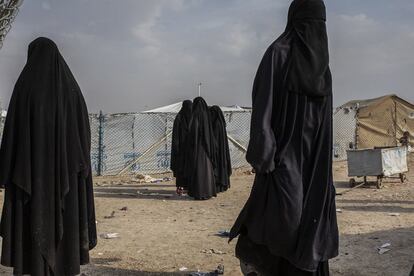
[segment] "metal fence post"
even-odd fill
[[[97,171],[97,175],[100,176],[102,175],[103,154],[103,126],[104,118],[102,110],[100,110],[99,117],[99,122],[98,146],[98,158]]]

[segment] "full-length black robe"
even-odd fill
[[[80,273],[80,265],[89,263],[89,252],[97,242],[90,157],[90,131],[87,108],[80,89],[54,42],[46,38],[38,38],[29,45],[27,62],[15,86],[9,106],[0,152],[0,183],[5,189],[4,205],[1,220],[0,234],[3,238],[1,264],[14,268],[14,275],[29,274],[34,276],[61,275],[75,275]]]
[[[196,97],[193,102],[193,108],[192,119],[188,141],[188,157],[187,170],[190,174],[190,178],[188,190],[188,195],[196,199],[208,199],[216,195],[216,190],[214,172],[213,159],[214,145],[212,127],[208,107],[204,99],[200,97]]]
[[[247,159],[257,172],[254,184],[249,198],[231,230],[231,239],[240,234],[236,249],[236,255],[244,262],[250,264],[265,275],[329,275],[328,260],[338,255],[338,234],[335,204],[335,192],[332,175],[332,82],[329,67],[328,45],[325,25],[326,15],[323,0],[294,0],[291,6],[286,30],[267,50],[260,64],[253,86],[253,105],[250,140],[247,155]]]
[[[188,145],[188,137],[190,129],[190,125],[192,116],[192,103],[189,99],[183,102],[182,107],[176,117],[174,121],[172,137],[171,156],[171,165],[170,167],[176,179],[176,186],[181,188],[188,189],[189,173],[185,170],[186,166]]]
[[[214,136],[214,145],[215,175],[215,179],[217,192],[223,192],[227,190],[230,186],[230,178],[232,171],[229,148],[228,140],[227,136],[226,125],[225,119],[222,110],[217,106],[211,106],[210,109],[211,120],[212,124],[212,128]]]

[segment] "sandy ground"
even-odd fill
[[[229,229],[249,195],[254,176],[239,172],[232,178],[232,189],[208,201],[194,201],[188,198],[176,196],[174,182],[167,182],[152,184],[138,184],[128,181],[130,178],[96,178],[95,196],[98,234],[118,232],[120,237],[116,239],[107,239],[99,238],[98,245],[91,253],[91,264],[81,269],[85,275],[188,275],[178,270],[185,266],[190,271],[213,271],[220,263],[225,266],[225,275],[241,275],[238,261],[234,255],[235,242],[228,244],[227,239],[215,235],[220,230]],[[407,182],[402,184],[396,179],[385,180],[383,189],[379,190],[372,186],[354,189],[337,197],[338,218],[340,230],[340,255],[330,262],[332,275],[369,275],[408,276],[414,261],[414,162],[411,162]],[[338,162],[333,165],[337,192],[342,193],[348,190],[348,180],[345,162]],[[376,248],[385,243],[391,243],[389,252],[379,256]],[[11,269],[0,267],[0,275],[11,275]],[[127,211],[121,211],[124,206]]]

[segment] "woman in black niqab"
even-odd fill
[[[214,140],[214,144],[215,176],[216,188],[217,192],[222,192],[227,191],[230,187],[230,178],[232,171],[228,141],[226,127],[226,122],[222,110],[217,106],[210,107],[210,111]]]
[[[80,273],[80,266],[89,262],[89,252],[97,243],[90,156],[90,131],[87,108],[80,89],[69,68],[60,54],[55,43],[47,38],[38,38],[29,45],[27,62],[15,86],[8,109],[0,152],[0,183],[5,189],[5,195],[1,221],[0,233],[3,238],[1,264],[14,268],[14,275],[30,274],[34,276],[61,275],[75,275]]]
[[[335,204],[335,192],[332,175],[332,82],[329,67],[328,44],[326,30],[326,13],[323,0],[296,0],[291,3],[287,27],[285,31],[267,50],[260,64],[253,86],[253,105],[250,140],[247,155],[247,159],[257,172],[254,184],[249,198],[231,230],[231,240],[240,234],[236,247],[236,256],[245,264],[264,275],[329,275],[328,260],[338,255],[338,233]]]
[[[188,144],[188,137],[190,129],[190,125],[192,116],[192,103],[189,99],[182,102],[182,107],[177,115],[174,121],[172,137],[171,156],[171,169],[176,180],[177,192],[180,193],[184,190],[188,190],[189,173],[186,171],[186,167]]]
[[[198,97],[193,100],[192,118],[188,143],[188,163],[186,171],[190,173],[190,178],[188,190],[188,195],[196,199],[208,199],[216,195],[216,191],[213,162],[214,154],[214,140],[212,129],[211,121],[207,104],[203,98]]]

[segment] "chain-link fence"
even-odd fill
[[[173,125],[176,113],[138,113],[104,114],[89,114],[91,133],[91,154],[92,170],[95,175],[116,175],[126,173],[137,173],[146,174],[165,173],[170,171],[171,147],[171,142]],[[248,166],[245,155],[249,140],[251,111],[247,110],[242,111],[224,112],[227,125],[227,130],[229,141],[230,154],[233,168],[237,168]],[[0,116],[0,142],[3,131],[5,116]]]
[[[176,113],[139,113],[105,114],[90,114],[90,120],[92,139],[91,158],[94,175],[114,175],[128,173],[152,174],[169,172],[170,164],[171,140],[173,124]],[[400,145],[400,139],[404,132],[409,131],[411,143],[409,149],[413,148],[414,120],[414,112],[398,105],[387,104],[383,107],[374,106],[371,111],[367,109],[361,110],[361,105],[352,104],[335,109],[333,116],[333,151],[334,161],[347,160],[347,150],[365,148]],[[227,130],[231,159],[233,168],[248,166],[245,156],[250,134],[250,122],[251,114],[250,110],[242,109],[238,111],[230,111],[224,112],[227,125]],[[3,131],[5,116],[0,117],[0,139]]]
[[[339,161],[346,160],[347,156],[347,150],[355,149],[356,145],[356,142],[357,110],[352,108],[339,108],[334,111],[333,118],[333,161]]]
[[[96,175],[114,175],[126,173],[139,173],[144,174],[164,173],[170,171],[171,147],[171,140],[173,124],[176,114],[172,113],[138,113],[116,114],[104,114],[91,114],[90,118],[92,138],[92,146],[91,155],[93,170]],[[245,160],[245,153],[249,139],[250,111],[242,111],[240,112],[225,112],[229,142],[230,152],[233,168],[237,168],[249,165]]]

